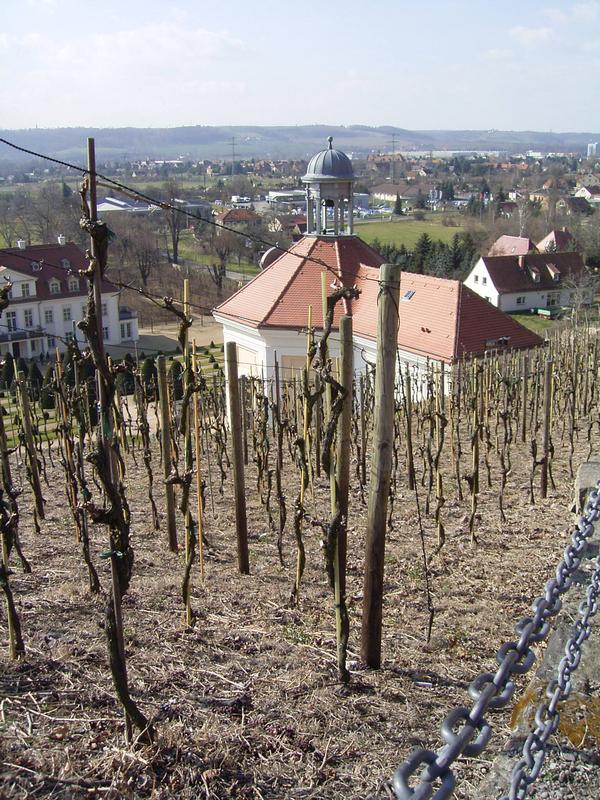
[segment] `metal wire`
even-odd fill
[[[452,710],[441,724],[442,739],[447,743],[436,752],[422,748],[416,749],[394,774],[392,784],[397,800],[445,800],[452,795],[456,780],[450,766],[462,755],[469,757],[477,756],[486,748],[493,730],[484,715],[489,710],[506,706],[515,691],[511,676],[528,672],[536,659],[531,645],[547,639],[550,628],[549,619],[559,613],[562,604],[561,596],[571,587],[575,573],[581,564],[587,541],[594,532],[594,521],[600,519],[600,479],[589,496],[583,513],[573,530],[570,544],[566,548],[553,578],[547,582],[544,591],[532,604],[533,617],[524,617],[516,626],[518,640],[505,643],[497,653],[498,670],[494,673],[482,673],[470,684],[469,694],[474,702],[471,708],[461,707]],[[570,688],[570,676],[581,659],[581,644],[590,635],[589,619],[596,610],[596,598],[600,588],[600,556],[599,564],[584,604],[588,604],[578,624],[577,633],[567,643],[566,657],[561,661],[558,681],[552,684],[550,700],[536,717],[536,729],[524,744],[524,756],[515,769],[509,800],[522,800],[527,795],[522,793],[539,774],[545,753],[545,743],[558,724],[556,706]]]

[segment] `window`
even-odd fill
[[[102,315],[107,317],[108,313],[107,303],[103,302],[101,306]]]
[[[47,344],[48,348],[54,348],[55,346],[55,337],[51,336],[48,336],[47,339]]]
[[[126,339],[132,339],[131,326],[131,322],[126,323],[121,323],[121,338],[125,340]]]
[[[49,324],[53,323],[54,319],[53,318],[53,309],[46,309],[44,312],[44,320],[45,324]]]
[[[66,258],[62,258],[61,261],[61,266],[65,269],[70,269],[71,265],[70,261]]]
[[[103,327],[102,332],[103,330],[103,338],[106,342],[109,338],[109,331],[108,327]]]
[[[518,296],[516,299],[516,304],[519,305],[524,305],[526,300],[526,297],[524,296]]]
[[[16,312],[12,311],[6,313],[6,326],[9,331],[15,331],[17,326],[16,321]]]
[[[54,279],[49,283],[49,288],[50,294],[59,294],[61,290],[60,283],[58,280]]]
[[[485,298],[486,301],[491,303],[491,297],[487,296]]]
[[[25,309],[24,312],[24,324],[26,328],[30,328],[33,327],[33,313],[32,309]]]
[[[65,334],[65,339],[68,343],[69,342],[73,341],[74,337],[74,335],[72,331],[67,331]]]
[[[479,281],[479,277],[478,275],[474,275],[473,278],[474,283],[478,283]]]
[[[21,286],[21,295],[22,297],[26,297],[30,296],[30,284],[28,283],[23,283]]]
[[[30,265],[31,265],[31,267],[32,271],[36,272],[41,270],[41,266],[40,262],[34,261],[32,261]]]
[[[482,285],[486,285],[487,283],[487,277],[483,276],[482,279]]]
[[[415,293],[416,290],[409,290],[403,295],[402,300],[406,302],[410,301],[413,297]]]
[[[36,340],[32,340],[31,339],[30,344],[31,353],[35,353],[37,349],[37,344]]]
[[[79,289],[79,279],[75,277],[70,277],[68,283],[69,292],[70,291],[78,291]]]
[[[63,320],[66,321],[71,321],[72,318],[71,313],[71,307],[69,306],[65,306],[67,307],[63,307]]]

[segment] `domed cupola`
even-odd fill
[[[308,165],[307,172],[301,180],[306,184],[307,208],[307,235],[325,235],[336,236],[353,234],[353,183],[355,179],[351,162],[346,154],[332,147],[333,138],[328,137],[329,147],[313,156]]]

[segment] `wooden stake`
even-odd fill
[[[157,357],[157,370],[162,450],[163,462],[163,472],[165,480],[168,544],[172,552],[177,552],[178,548],[176,519],[174,489],[173,485],[166,482],[170,475],[172,466],[171,455],[170,416],[165,356],[161,355]]]
[[[553,363],[551,359],[548,359],[545,364],[544,377],[544,408],[543,431],[542,456],[540,490],[541,498],[546,498],[548,489],[548,479],[550,452],[550,435],[551,421],[552,399],[552,373]]]
[[[238,566],[241,574],[250,574],[248,546],[244,472],[239,386],[237,364],[236,342],[227,342],[225,348],[227,371],[229,407],[229,421],[232,438],[232,456],[234,487],[236,527],[237,538]]]
[[[36,453],[31,420],[31,412],[28,393],[24,373],[19,371],[17,378],[17,385],[22,415],[23,427],[25,438],[25,442],[31,476],[31,481],[34,497],[36,514],[39,519],[44,519],[45,515],[44,508],[44,503],[41,486],[38,461]]]
[[[398,265],[383,264],[380,269],[380,293],[378,301],[378,320],[373,453],[372,457],[366,537],[361,648],[362,659],[369,667],[379,668],[381,664],[381,638],[385,542],[388,498],[391,479],[392,453],[392,442],[394,434],[394,396],[397,346],[400,270]]]
[[[199,412],[199,401],[198,392],[194,392],[194,419],[196,470],[198,530],[199,568],[201,578],[204,578],[203,549],[203,517],[204,511],[202,497],[201,450],[201,420]],[[197,360],[196,341],[194,338],[192,346],[192,369],[197,380]]]

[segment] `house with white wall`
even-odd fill
[[[526,311],[538,308],[558,308],[592,301],[592,289],[585,286],[588,274],[580,254],[576,252],[531,252],[527,254],[482,256],[464,281],[464,285],[494,306],[504,312]]]
[[[28,246],[23,242],[16,248],[0,250],[0,282],[11,281],[10,303],[0,316],[0,355],[9,352],[15,357],[34,358],[59,350],[64,351],[69,340],[75,337],[80,344],[84,345],[84,336],[76,324],[84,317],[86,309],[88,282],[79,272],[87,269],[89,263],[84,253],[75,244],[65,242],[62,236],[60,243]],[[119,304],[119,289],[105,279],[102,284],[102,320],[105,345],[115,345],[138,340],[137,313]]]
[[[306,363],[306,330],[310,319],[317,332],[323,328],[322,299],[323,282],[329,297],[339,287],[357,287],[359,298],[337,304],[329,349],[332,357],[339,356],[338,318],[345,313],[353,316],[354,358],[355,370],[363,370],[376,361],[377,307],[379,288],[379,269],[384,260],[377,252],[353,233],[352,207],[353,168],[344,153],[332,149],[330,141],[330,148],[313,157],[303,179],[307,185],[307,234],[271,262],[253,279],[213,311],[213,316],[223,327],[224,342],[236,342],[239,373],[271,379],[276,361],[284,379],[299,373]],[[490,305],[459,281],[403,272],[400,287],[398,353],[400,360],[420,370],[430,363],[451,364],[465,356],[476,356],[501,349],[529,348],[541,344],[542,340],[510,317]]]

